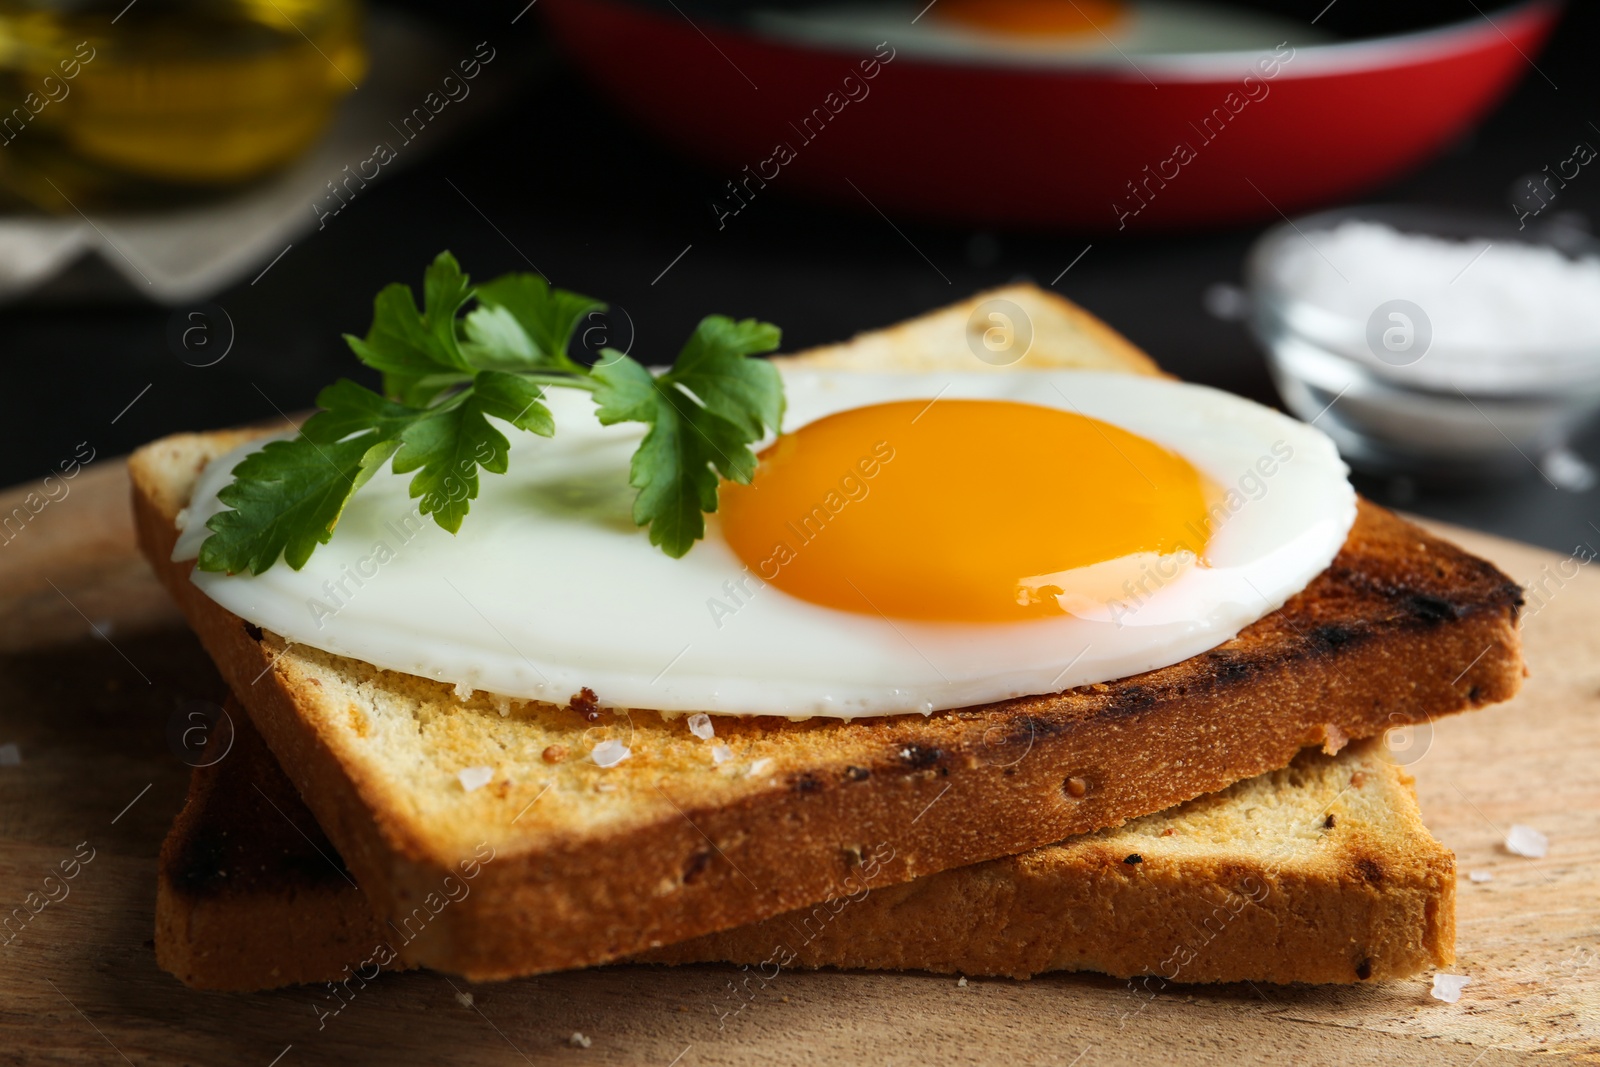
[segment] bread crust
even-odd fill
[[[340,728],[349,700],[330,691],[347,679],[443,707],[459,704],[445,687],[318,653],[292,649],[216,605],[188,581],[191,564],[170,562],[176,514],[204,463],[237,443],[237,435],[183,435],[146,446],[130,460],[138,532],[144,552],[383,919],[411,916],[472,851],[471,834],[481,831],[494,850],[469,901],[442,909],[405,951],[411,961],[484,980],[589,965],[752,922],[850,892],[853,857],[882,840],[895,850],[880,879],[885,885],[1026,850],[1162,809],[1288,764],[1302,747],[1377,735],[1390,727],[1506,700],[1524,675],[1516,624],[1522,592],[1498,569],[1363,500],[1347,543],[1329,568],[1283,607],[1204,656],[1120,681],[945,713],[834,723],[755,719],[738,726],[776,755],[771,778],[697,800],[697,783],[638,758],[615,784],[633,817],[586,834],[581,826],[515,827],[511,805],[461,826],[415,818],[413,799]],[[640,712],[635,728],[635,753],[668,750],[683,727]],[[545,708],[532,715],[540,729],[559,729],[564,709]]]
[[[1454,858],[1423,826],[1409,778],[1376,741],[1354,742],[1336,757],[1305,749],[1291,766],[1107,831],[892,886],[876,885],[886,854],[864,855],[850,896],[643,954],[636,960],[655,963],[729,962],[746,965],[721,1010],[733,1015],[782,970],[827,966],[1023,977],[1052,970],[1090,970],[1133,979],[1126,1010],[1132,1013],[1169,982],[1350,983],[1398,978],[1451,962],[1454,940]],[[164,843],[158,877],[156,952],[159,964],[198,989],[254,990],[304,982],[359,982],[401,937],[380,925],[289,782],[235,702],[236,739],[226,761],[194,770],[188,800]]]
[[[1167,377],[1151,358],[1095,316],[1057,294],[1030,284],[1015,284],[977,293],[962,301],[890,327],[866,332],[844,342],[814,348],[780,359],[791,367],[844,369],[859,372],[949,370],[956,366],[967,372],[1005,372],[1034,369],[1072,369]],[[1009,327],[1018,349],[1014,363],[997,363],[972,357],[984,349],[983,333],[998,324]],[[1001,359],[1011,358],[1012,351],[998,354]],[[1001,315],[1000,319],[989,318],[990,311]]]

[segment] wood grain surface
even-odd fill
[[[223,684],[134,551],[123,466],[109,457],[89,465],[51,502],[37,485],[0,493],[0,521],[19,506],[31,515],[0,534],[0,745],[15,743],[21,763],[0,759],[0,917],[21,915],[0,933],[0,1063],[271,1064],[350,1063],[791,1064],[812,1062],[1118,1064],[1202,1063],[1499,1064],[1560,1055],[1600,1064],[1600,570],[1574,559],[1462,531],[1443,531],[1531,586],[1525,633],[1531,678],[1513,704],[1446,720],[1410,740],[1407,750],[1429,826],[1460,858],[1458,972],[1472,980],[1454,1006],[1430,998],[1428,978],[1372,987],[1170,986],[1152,995],[1095,975],[1056,975],[1020,982],[866,973],[783,973],[745,1001],[731,999],[735,967],[613,967],[477,986],[431,972],[382,975],[331,1016],[328,990],[307,987],[251,995],[194,993],[155,967],[152,944],[155,856],[189,777],[168,735],[186,699],[220,699]],[[1549,835],[1549,856],[1535,860],[1510,855],[1502,841],[1517,822]]]

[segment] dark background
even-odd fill
[[[1021,277],[1048,284],[1091,240],[1054,234],[976,232],[896,219],[904,238],[876,215],[840,213],[766,193],[719,233],[708,206],[724,178],[683,161],[618,118],[543,43],[536,9],[508,30],[507,21],[525,3],[466,5],[444,29],[475,41],[490,26],[530,78],[507,106],[409,170],[365,192],[322,231],[303,239],[257,284],[241,284],[215,298],[235,323],[236,343],[225,360],[203,369],[187,365],[168,343],[169,310],[136,305],[112,307],[13,306],[0,312],[6,450],[0,453],[0,486],[40,478],[87,439],[100,455],[120,454],[162,434],[263,420],[309,406],[318,388],[340,375],[363,376],[339,334],[366,332],[373,294],[390,280],[419,284],[422,267],[446,247],[478,278],[533,265],[553,281],[624,307],[636,333],[631,353],[647,362],[667,362],[702,314],[758,316],[783,326],[786,350],[838,340]],[[1238,281],[1243,257],[1259,228],[1211,234],[1092,239],[1093,247],[1055,287],[1133,339],[1169,371],[1276,405],[1262,357],[1241,325],[1208,315],[1203,296],[1214,283]],[[1511,98],[1477,130],[1423,170],[1366,197],[1510,213],[1511,188],[1520,177],[1567,158],[1577,140],[1600,143],[1596,48],[1600,40],[1600,4],[1576,6]],[[1530,470],[1524,481],[1447,489],[1360,478],[1360,489],[1385,503],[1569,551],[1582,540],[1600,544],[1600,489],[1580,495],[1553,489]],[[1600,219],[1600,177],[1584,172],[1553,207]],[[1342,0],[1332,10],[1347,21],[1381,5]],[[1590,462],[1600,462],[1600,434],[1578,442]],[[1438,6],[1473,18],[1472,0]],[[689,243],[694,247],[653,286],[653,281]],[[619,322],[609,343],[625,344],[628,327]],[[151,388],[112,425],[112,421],[148,383]]]

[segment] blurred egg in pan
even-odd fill
[[[1293,45],[1318,43],[1332,39],[1300,22],[1227,5],[1176,0],[937,0],[927,5],[892,2],[833,4],[788,11],[754,11],[749,24],[764,35],[837,47],[872,47],[885,40],[899,51],[924,58],[956,60],[1059,59],[1070,62],[1127,61],[1139,55],[1174,55],[1270,49],[1285,41]]]

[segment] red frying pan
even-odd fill
[[[1260,220],[1338,200],[1420,164],[1479,118],[1523,75],[1560,12],[1560,0],[1536,0],[1427,31],[1364,40],[1255,51],[1144,54],[1077,62],[1043,55],[933,55],[888,38],[884,47],[797,36],[624,0],[544,0],[541,6],[558,41],[616,104],[662,137],[727,175],[727,193],[711,212],[724,220],[771,190],[879,209],[890,214],[974,224],[1134,232]]]

